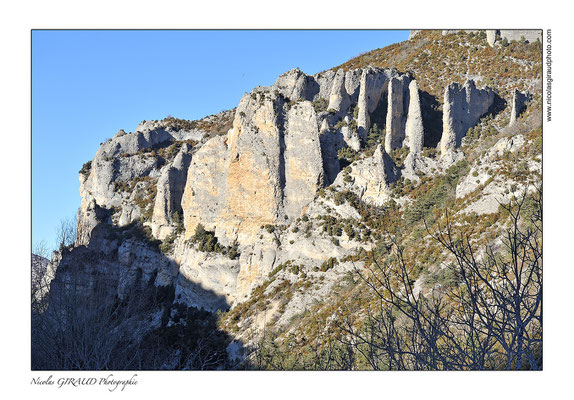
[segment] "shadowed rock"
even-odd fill
[[[407,116],[407,112],[409,104],[409,78],[405,75],[398,77],[392,77],[389,82],[388,87],[388,107],[386,121],[385,152],[389,152],[395,149],[402,147],[405,136],[405,131]]]
[[[530,101],[531,97],[529,93],[523,93],[515,89],[513,93],[512,104],[511,115],[509,125],[513,125],[516,121],[516,120],[520,115],[526,108],[528,102]]]
[[[152,221],[152,231],[155,237],[162,240],[173,232],[172,220],[174,213],[179,213],[180,218],[182,218],[182,198],[186,182],[188,169],[191,159],[191,147],[185,142],[171,165],[164,167],[157,183],[157,193],[154,206]]]
[[[392,72],[385,70],[377,70],[369,68],[363,70],[360,82],[360,90],[358,98],[358,115],[357,119],[358,131],[359,136],[363,142],[366,141],[367,135],[370,128],[370,115],[376,108],[381,98],[387,89],[389,78]]]
[[[477,124],[482,116],[487,113],[494,101],[495,96],[493,91],[488,86],[484,89],[477,89],[473,81],[469,80],[462,86],[457,83],[452,83],[445,88],[443,112],[443,131],[440,145],[441,153],[444,155],[448,150],[460,147],[462,139],[470,128]]]

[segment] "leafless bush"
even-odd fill
[[[56,233],[56,240],[60,248],[66,247],[75,243],[77,235],[77,230],[76,216],[72,217],[66,218],[61,219],[57,228]]]
[[[526,195],[505,207],[511,221],[503,240],[503,251],[494,251],[491,246],[478,253],[473,247],[471,237],[456,234],[450,222],[431,234],[449,253],[454,261],[447,267],[454,277],[455,283],[435,288],[429,294],[415,293],[413,280],[415,265],[406,261],[401,247],[395,240],[393,255],[383,264],[376,260],[366,273],[357,269],[357,273],[375,294],[380,303],[377,309],[367,311],[365,322],[360,330],[348,319],[341,324],[341,328],[348,336],[356,352],[362,354],[373,369],[481,370],[486,369],[542,369],[542,195],[540,191],[530,198]]]

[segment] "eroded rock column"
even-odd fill
[[[417,153],[422,152],[424,141],[424,132],[420,101],[418,90],[418,86],[415,80],[412,80],[409,85],[409,104],[406,125],[406,130],[405,134],[406,138],[406,142],[410,149],[410,152]]]
[[[401,147],[405,138],[406,116],[407,109],[409,102],[409,89],[408,91],[409,78],[405,75],[398,77],[392,77],[389,82],[388,89],[388,105],[386,121],[385,152],[389,152],[394,149]]]
[[[463,138],[469,129],[477,124],[482,116],[486,114],[494,101],[494,93],[488,86],[484,89],[477,89],[473,81],[469,80],[462,86],[457,83],[452,83],[445,89],[443,111],[443,131],[440,146],[441,151],[444,155],[448,150],[460,147]]]

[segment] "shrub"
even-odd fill
[[[344,147],[340,149],[339,150],[337,154],[339,159],[340,168],[344,168],[350,164],[355,160],[357,156],[357,152],[355,152],[352,148],[348,147]]]
[[[335,257],[331,257],[322,263],[320,268],[319,269],[321,272],[325,272],[331,269],[338,264],[338,260]]]
[[[404,161],[409,153],[410,150],[408,146],[403,146],[403,147],[392,150],[390,154],[391,157],[397,166],[400,167],[402,166]]]
[[[367,136],[367,146],[370,147],[375,147],[382,142],[383,138],[383,130],[379,128],[377,123],[374,123],[372,127],[370,129]]]
[[[313,106],[315,110],[317,113],[322,112],[326,110],[328,106],[328,104],[327,100],[322,98],[319,98],[313,101]]]
[[[334,197],[334,202],[336,206],[343,204],[345,201],[345,197],[343,192],[337,192]]]
[[[425,147],[424,149],[423,147],[422,155],[425,157],[431,158],[435,158],[437,153],[437,152],[436,148],[430,147]]]
[[[177,236],[174,234],[172,234],[167,237],[166,237],[162,243],[159,247],[161,251],[165,254],[166,254],[170,253],[173,249],[175,240]]]
[[[85,177],[87,178],[89,176],[91,169],[91,165],[92,161],[87,161],[89,162],[84,163],[82,167],[79,172],[81,174]]]
[[[198,248],[200,251],[211,252],[215,250],[218,246],[217,239],[215,236],[214,232],[207,231],[202,224],[198,224],[196,228],[195,232],[191,239],[194,243],[198,244]]]
[[[440,176],[420,186],[415,191],[415,196],[416,200],[404,212],[405,220],[408,224],[414,223],[431,216],[434,208],[438,208],[445,207],[449,201],[454,201],[455,195],[456,187],[461,177],[468,173],[469,165],[466,160],[462,160],[449,168],[445,175]]]
[[[176,229],[176,233],[179,234],[183,233],[185,229],[184,226],[184,222],[180,215],[181,214],[177,211],[173,213],[172,218],[172,223],[175,225]]]
[[[234,242],[228,252],[228,257],[231,259],[237,259],[240,255],[240,253],[238,251],[238,243],[236,242]]]

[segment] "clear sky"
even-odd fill
[[[142,120],[164,119],[167,115],[192,120],[235,107],[244,93],[259,85],[264,86],[273,84],[278,75],[296,66],[310,75],[340,64],[364,52],[408,39],[408,31],[299,31],[32,31],[32,244],[44,240],[55,249],[55,232],[60,220],[74,216],[80,204],[78,172],[84,162],[92,159],[100,143],[113,136],[118,130],[133,131]]]

